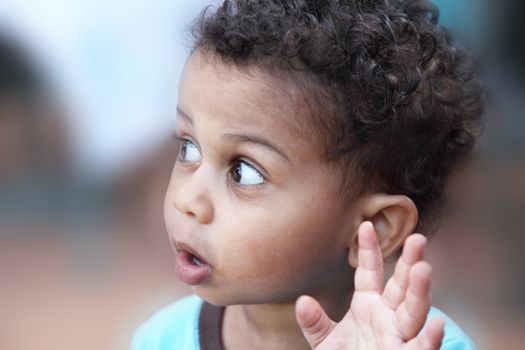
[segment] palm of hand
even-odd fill
[[[423,327],[430,305],[429,293],[431,266],[422,260],[426,239],[420,235],[412,235],[406,240],[403,253],[396,265],[394,274],[384,287],[383,261],[372,224],[367,222],[362,224],[359,230],[359,239],[358,266],[355,276],[355,291],[349,311],[339,323],[330,320],[319,304],[311,297],[304,296],[298,299],[296,308],[297,318],[305,336],[312,348],[316,350],[378,349],[433,350],[439,349],[443,335],[444,322],[440,319],[432,319],[423,332],[419,333]]]

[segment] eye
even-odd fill
[[[262,184],[266,181],[264,177],[256,168],[245,161],[241,160],[237,160],[232,164],[231,171],[231,177],[233,181],[240,185],[246,186],[250,186]]]
[[[192,141],[185,139],[181,139],[181,143],[179,152],[178,159],[183,162],[197,162],[201,160],[201,156],[198,148]]]

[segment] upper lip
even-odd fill
[[[188,244],[184,242],[176,241],[175,240],[174,244],[177,251],[183,250],[188,252],[193,255],[201,261],[202,263],[207,264],[209,263],[203,257],[203,256],[194,249]]]

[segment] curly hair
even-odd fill
[[[484,90],[475,61],[461,49],[454,47],[449,32],[437,25],[438,11],[431,3],[421,0],[227,0],[214,11],[206,9],[193,27],[194,49],[204,50],[231,64],[259,67],[271,74],[283,74],[309,97],[311,113],[317,129],[324,135],[326,160],[343,165],[346,186],[357,181],[360,193],[371,190],[405,195],[413,200],[419,211],[419,229],[423,222],[434,223],[442,206],[444,190],[448,176],[469,154],[481,129],[484,100]]]

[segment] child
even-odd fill
[[[195,27],[196,43],[181,78],[176,126],[179,149],[165,203],[165,218],[179,279],[192,286],[197,296],[188,297],[162,310],[137,330],[131,348],[137,349],[474,349],[470,340],[450,319],[429,305],[430,265],[422,260],[426,237],[412,232],[432,229],[438,213],[446,180],[472,148],[482,105],[482,88],[471,63],[463,52],[452,47],[445,31],[436,25],[437,14],[428,2],[416,0],[325,0],[227,0],[215,13],[205,13]],[[383,261],[403,249],[392,278],[383,286]]]

